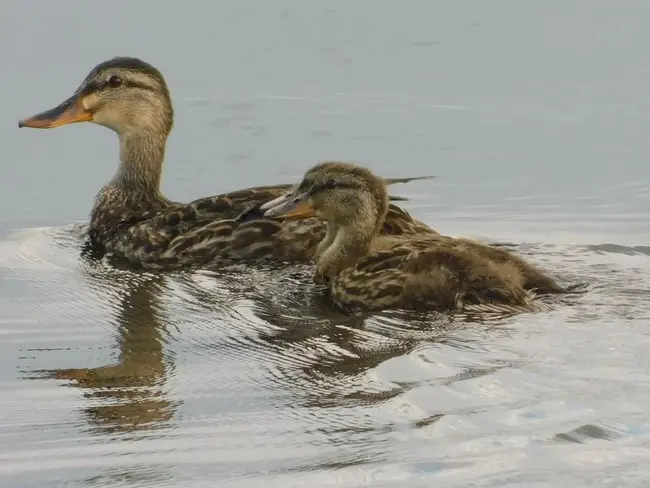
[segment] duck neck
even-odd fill
[[[344,225],[339,226],[330,246],[321,253],[317,258],[317,266],[319,275],[324,277],[330,281],[336,277],[343,270],[354,265],[360,259],[369,252],[372,242],[376,234],[376,226],[374,221],[366,218],[358,218]]]
[[[343,223],[338,224],[328,221],[327,234],[322,243],[323,247],[330,241],[328,248],[319,248],[315,259],[317,266],[317,276],[320,281],[330,282],[345,269],[353,266],[370,251],[373,241],[382,229],[388,209],[388,197],[382,186],[377,186],[378,191],[371,195],[359,195],[354,207],[357,211],[352,218]]]
[[[160,192],[160,184],[167,136],[150,131],[140,131],[136,132],[128,132],[119,134],[120,148],[120,165],[110,185],[124,192],[136,192],[145,197],[158,197]]]
[[[326,226],[326,234],[322,241],[318,245],[315,251],[313,258],[314,261],[317,262],[319,258],[332,244],[339,230],[339,226],[335,222],[331,221],[327,221]]]

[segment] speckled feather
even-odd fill
[[[494,305],[501,311],[539,309],[535,301],[537,293],[555,293],[563,291],[550,278],[522,259],[501,249],[463,239],[455,239],[444,236],[404,236],[390,240],[388,244],[362,258],[353,266],[342,270],[330,283],[332,298],[336,305],[345,310],[371,310],[390,308],[439,310],[470,309],[475,306]]]
[[[385,183],[366,168],[346,163],[326,162],[317,165],[306,172],[295,198],[268,211],[272,215],[290,214],[296,205],[306,205],[322,218],[334,224],[337,230],[327,246],[316,257],[317,269],[314,280],[328,286],[333,303],[345,311],[390,309],[433,310],[462,310],[511,312],[536,311],[549,309],[537,299],[537,295],[567,292],[541,270],[507,250],[467,239],[449,237],[433,233],[405,233],[394,235],[379,232],[388,206]]]
[[[93,242],[114,257],[127,262],[135,268],[169,270],[192,267],[217,267],[238,262],[258,262],[272,260],[287,262],[306,262],[311,259],[317,245],[325,235],[325,224],[321,219],[289,220],[263,218],[258,216],[246,222],[237,217],[287,192],[292,185],[278,185],[252,188],[200,199],[188,204],[174,203],[161,196],[153,198],[134,192],[125,193],[108,186],[99,193],[92,212],[89,234]],[[434,230],[412,217],[403,209],[392,203],[382,231],[387,235],[436,234]],[[411,178],[386,179],[388,184],[410,181]]]

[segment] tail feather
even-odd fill
[[[519,305],[499,303],[467,304],[463,307],[461,311],[483,313],[515,314],[522,313],[547,312],[553,311],[555,309],[550,305],[539,301],[535,301],[524,305]]]
[[[534,292],[526,292],[526,296],[520,301],[524,303],[515,303],[493,302],[465,304],[460,308],[464,311],[471,312],[492,313],[515,314],[521,313],[548,312],[555,310],[557,308],[548,303],[541,301]]]
[[[407,183],[413,181],[433,179],[437,177],[431,175],[429,176],[408,177],[400,178],[384,178],[383,180],[385,185],[390,185],[398,183]]]
[[[433,179],[437,176],[419,176],[417,177],[391,178],[384,178],[383,180],[385,185],[390,185],[398,183],[407,183],[413,181]],[[389,201],[408,201],[409,199],[405,197],[397,196],[389,196]]]

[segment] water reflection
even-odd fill
[[[199,347],[216,356],[244,356],[248,362],[259,361],[267,372],[261,386],[284,392],[287,398],[285,406],[315,408],[369,406],[387,401],[416,386],[416,382],[371,382],[367,375],[379,366],[396,358],[405,358],[422,348],[444,343],[450,332],[467,327],[494,326],[508,323],[515,314],[455,314],[431,312],[421,313],[394,311],[353,315],[343,313],[334,307],[321,288],[309,284],[313,270],[309,265],[290,269],[268,268],[264,280],[257,274],[247,280],[244,274],[222,271],[218,276],[205,273],[235,296],[245,290],[246,306],[252,317],[240,315],[236,318],[237,326],[227,321],[227,335],[231,338],[241,332],[242,325],[247,331],[233,340],[206,341]],[[200,286],[190,276],[183,280],[183,292],[208,315],[224,310],[224,297]]]
[[[172,419],[179,404],[168,399],[166,385],[174,368],[173,359],[164,349],[167,328],[159,306],[159,297],[164,288],[164,277],[126,273],[103,266],[94,257],[84,256],[88,286],[96,291],[102,297],[118,297],[112,305],[115,312],[114,320],[117,336],[118,359],[117,363],[95,368],[52,369],[40,372],[46,377],[73,381],[70,385],[84,390],[84,395],[90,405],[83,408],[84,417],[94,432],[100,434],[156,429],[167,426],[167,422]]]
[[[379,313],[352,315],[342,313],[333,306],[321,288],[310,284],[314,266],[235,266],[215,272],[194,272],[159,275],[122,270],[104,262],[101,256],[86,247],[80,261],[87,284],[104,301],[110,303],[117,337],[118,358],[116,363],[96,368],[55,369],[42,372],[45,377],[70,380],[70,385],[83,389],[88,404],[81,410],[92,431],[100,434],[157,429],[168,426],[182,402],[170,400],[168,384],[174,375],[174,345],[164,348],[171,336],[182,336],[169,326],[183,324],[184,343],[190,343],[191,354],[208,355],[223,363],[204,381],[223,382],[226,375],[235,377],[237,358],[244,358],[249,366],[257,365],[262,377],[255,379],[279,407],[318,409],[368,407],[385,403],[427,382],[434,383],[441,379],[434,373],[426,379],[386,381],[372,377],[382,365],[398,358],[407,361],[421,349],[443,344],[451,332],[461,328],[508,323],[512,314],[453,314],[388,311]],[[463,378],[481,376],[502,365],[462,372]],[[206,325],[197,344],[191,344],[191,329]],[[431,423],[428,417],[418,421],[424,425]],[[199,389],[210,387],[204,382]],[[431,418],[439,418],[434,411]]]
[[[269,269],[263,280],[259,273],[249,280],[244,272],[209,275],[219,293],[212,292],[211,283],[188,276],[182,281],[183,294],[201,309],[197,314],[211,316],[223,310],[223,287],[234,297],[245,290],[245,300],[230,303],[234,309],[247,310],[232,321],[224,321],[226,328],[216,341],[214,335],[200,334],[201,340],[193,352],[217,358],[237,376],[236,364],[244,364],[242,374],[253,374],[241,383],[239,392],[247,396],[251,390],[264,399],[269,425],[276,421],[295,434],[285,441],[299,447],[291,465],[276,460],[275,473],[329,471],[387,462],[402,448],[405,432],[423,429],[435,430],[448,411],[446,402],[413,403],[412,391],[418,390],[419,395],[445,391],[438,386],[483,376],[513,366],[509,358],[485,358],[479,366],[462,357],[450,364],[445,362],[453,353],[445,342],[453,335],[456,347],[474,348],[470,337],[463,343],[463,336],[455,334],[460,329],[493,328],[516,320],[512,315],[476,314],[472,317],[457,314],[393,312],[363,315],[349,315],[338,312],[317,288],[307,285],[312,270],[306,267],[299,269]],[[318,456],[302,458],[299,453],[303,449],[314,450]]]
[[[55,260],[62,270],[73,269],[70,290],[58,290],[60,298],[85,290],[80,300],[60,300],[76,309],[76,321],[70,326],[82,329],[86,320],[97,321],[88,325],[91,346],[106,344],[115,347],[114,361],[98,368],[85,368],[91,359],[88,354],[70,354],[72,369],[49,369],[44,377],[58,379],[83,394],[60,406],[76,421],[81,413],[81,431],[90,432],[88,447],[95,450],[92,471],[77,475],[87,485],[151,483],[208,472],[217,479],[225,473],[250,482],[259,470],[271,477],[338,474],[343,470],[360,470],[401,459],[406,463],[428,459],[439,445],[428,440],[447,435],[460,416],[477,416],[491,410],[519,409],[519,395],[528,395],[531,402],[554,388],[539,382],[539,377],[521,372],[526,355],[498,346],[545,314],[518,315],[417,313],[393,311],[364,315],[341,314],[311,281],[313,266],[237,266],[215,272],[198,271],[159,275],[120,270],[96,257],[78,259],[77,237],[55,238],[72,258]],[[578,425],[600,425],[598,419],[578,418]],[[493,431],[508,429],[508,422],[497,420]],[[77,336],[70,335],[63,345],[75,347]],[[71,439],[81,438],[76,424],[71,430]],[[62,313],[64,308],[52,306],[52,314]],[[575,312],[565,309],[559,319]],[[53,387],[58,383],[46,381],[43,387]],[[40,460],[52,455],[43,451]],[[520,320],[524,327],[511,327]]]

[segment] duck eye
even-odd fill
[[[108,86],[113,88],[121,86],[123,84],[123,80],[118,76],[114,75],[109,78],[108,83],[107,81]]]
[[[330,189],[334,189],[338,187],[338,182],[337,182],[333,180],[326,181],[325,188]]]

